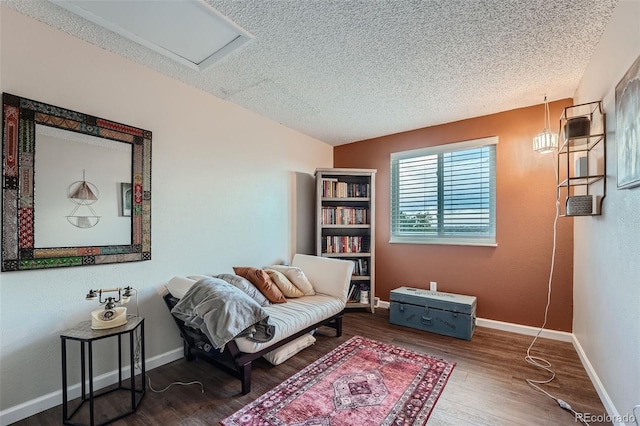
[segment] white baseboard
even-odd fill
[[[592,365],[588,359],[586,353],[574,333],[573,336],[572,343],[581,361],[605,408],[612,422],[616,426],[624,426],[626,424],[611,400],[604,386],[600,380]]]
[[[534,327],[523,325],[499,321],[488,319],[476,318],[476,326],[494,329],[526,335],[534,336],[540,333],[540,337],[559,341],[572,342],[573,338],[573,334],[568,332],[544,329],[540,332],[540,327]]]
[[[59,405],[62,403],[62,391],[61,389],[6,409],[0,412],[0,425],[5,426]],[[148,371],[183,357],[183,348],[177,348],[146,360],[145,367]],[[114,370],[94,378],[94,391],[98,390],[118,382],[118,371]],[[81,389],[81,382],[68,387],[68,399],[71,400],[80,397]],[[123,369],[124,378],[129,376],[130,366]]]

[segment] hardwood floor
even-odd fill
[[[161,389],[175,381],[187,382],[200,380],[206,390],[202,394],[200,386],[173,386],[164,393],[148,391],[137,412],[115,423],[117,425],[217,425],[221,419],[231,414],[353,336],[358,335],[401,346],[458,363],[430,417],[428,425],[577,425],[573,414],[560,408],[555,401],[527,385],[525,378],[545,379],[547,373],[528,364],[523,360],[532,337],[478,327],[471,342],[388,324],[388,310],[380,309],[374,314],[361,311],[350,311],[345,315],[343,337],[335,338],[332,329],[319,329],[316,344],[275,368],[262,359],[254,364],[252,392],[244,396],[240,395],[240,382],[201,361],[186,362],[182,359],[147,372],[154,389]],[[550,384],[544,386],[545,390],[566,401],[578,412],[604,416],[606,412],[571,343],[539,339],[532,354],[542,356],[551,362],[558,377]],[[24,426],[57,425],[61,423],[61,407],[56,407],[16,423]],[[113,415],[116,402],[105,399],[96,411],[106,413],[106,417]],[[591,425],[611,424],[591,422]]]

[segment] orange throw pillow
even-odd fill
[[[271,303],[285,303],[286,299],[282,292],[264,270],[250,267],[233,267],[235,274],[241,276],[249,281],[258,288],[258,289]]]

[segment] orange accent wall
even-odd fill
[[[555,156],[532,151],[532,138],[543,129],[544,105],[529,107],[342,145],[334,148],[334,167],[377,168],[376,185],[376,296],[388,301],[390,290],[402,286],[429,288],[429,281],[437,281],[439,291],[474,295],[478,297],[477,317],[537,327],[542,326],[547,298],[548,278],[552,252],[556,189],[554,166]],[[484,247],[449,245],[390,244],[390,171],[390,153],[395,152],[486,137],[498,136],[497,157],[497,247]],[[564,331],[572,331],[573,219],[560,217],[558,223],[556,259],[547,328]],[[556,132],[563,108],[572,104],[571,98],[550,103],[551,126]]]

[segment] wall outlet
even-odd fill
[[[430,284],[430,291],[438,292],[437,291],[437,282],[433,281],[431,281]]]

